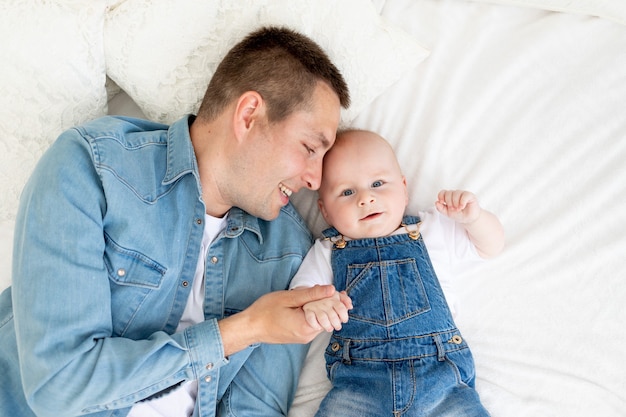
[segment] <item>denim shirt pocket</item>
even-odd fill
[[[110,280],[120,285],[127,285],[155,289],[160,287],[163,278],[166,272],[166,268],[142,253],[137,251],[122,247],[108,237],[106,239],[106,248],[104,258]]]
[[[135,332],[139,329],[149,333],[162,327],[161,308],[146,309],[142,306],[155,305],[146,301],[152,297],[158,297],[167,270],[160,264],[139,251],[122,247],[107,236],[104,260],[109,278],[111,297],[111,305],[113,334],[117,336],[141,337]]]

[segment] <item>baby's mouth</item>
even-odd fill
[[[374,212],[376,213],[372,213],[362,218],[361,220],[370,220],[378,217],[382,214],[379,212]]]
[[[290,197],[292,195],[293,191],[285,186],[285,185],[281,183],[280,185],[279,183],[279,187],[281,191],[286,197]]]

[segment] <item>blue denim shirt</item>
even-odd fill
[[[213,416],[218,409],[237,408],[239,404],[259,410],[258,416],[286,415],[294,394],[307,345],[259,345],[225,358],[217,320],[245,308],[265,292],[286,289],[313,240],[303,221],[291,205],[285,206],[276,220],[266,222],[232,207],[226,227],[209,248],[206,265],[205,321],[174,334],[188,298],[200,249],[205,211],[194,152],[189,135],[189,116],[169,126],[136,119],[105,117],[63,133],[41,159],[22,196],[15,234],[13,284],[0,298],[0,416],[32,416],[25,402],[40,416],[78,415],[125,416],[134,403],[187,379],[200,381],[195,415]]]

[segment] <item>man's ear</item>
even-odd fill
[[[233,125],[237,138],[244,138],[254,125],[255,122],[265,115],[264,101],[259,93],[255,91],[247,91],[240,96],[237,102],[233,116]]]

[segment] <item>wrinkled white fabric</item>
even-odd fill
[[[595,16],[601,17],[622,24],[626,25],[626,2],[622,0],[472,0],[496,4],[529,7],[547,10]]]
[[[103,0],[86,1],[70,0],[45,2],[34,0],[0,1],[0,54],[2,61],[0,68],[0,183],[0,220],[13,220],[16,214],[19,195],[36,162],[54,139],[63,131],[72,126],[105,114],[107,106],[103,41],[103,29],[106,4]]]
[[[184,114],[196,112],[212,73],[229,49],[251,31],[265,25],[284,25],[298,30],[314,39],[327,53],[343,74],[351,90],[352,106],[341,115],[346,124],[377,96],[425,58],[428,53],[415,39],[382,19],[370,1],[356,0],[315,0],[244,0],[240,1],[220,0],[187,0],[183,2],[174,2],[167,0],[127,0],[116,5],[109,13],[106,20],[105,41],[107,72],[112,79],[128,93],[150,119],[170,123]]]
[[[472,349],[476,363],[477,387],[484,405],[496,417],[548,416],[552,417],[623,416],[626,405],[626,363],[618,358],[623,357],[626,289],[624,283],[626,236],[626,72],[626,27],[605,19],[582,15],[457,0],[389,0],[382,9],[383,16],[420,39],[432,53],[423,63],[376,99],[355,119],[354,126],[374,130],[388,139],[396,151],[409,185],[409,213],[432,205],[440,188],[468,189],[476,193],[482,205],[498,215],[506,228],[507,244],[503,254],[475,269],[455,271],[455,289],[460,311],[456,321]],[[328,388],[322,356],[325,344],[317,339],[310,350],[291,417],[310,416]],[[298,206],[317,235],[326,226],[315,205],[316,193],[298,194]]]

